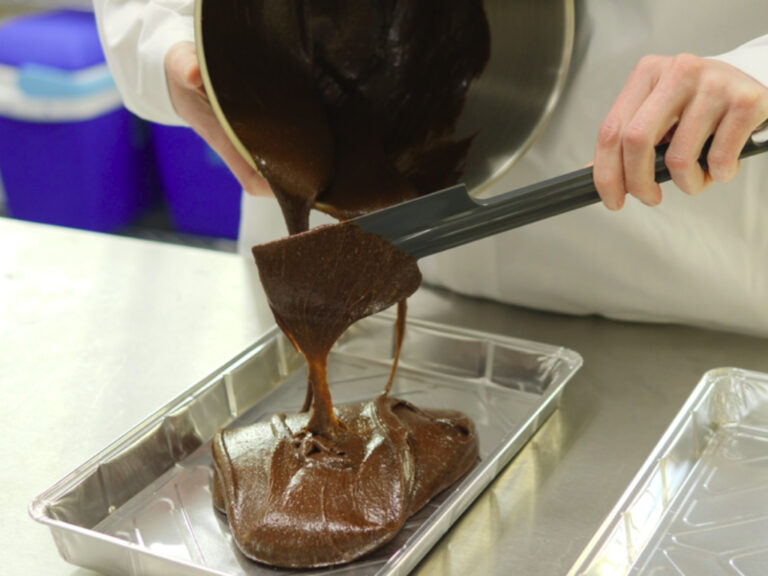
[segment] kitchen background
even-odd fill
[[[234,252],[239,218],[240,187],[219,158],[199,137],[187,128],[162,126],[146,122],[124,110],[103,58],[89,0],[0,0],[0,216]]]

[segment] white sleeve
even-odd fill
[[[163,59],[174,44],[184,41],[194,41],[194,0],[94,0],[94,9],[107,62],[127,108],[142,118],[162,124],[181,125],[186,124],[175,112],[168,92]]]
[[[768,87],[768,35],[766,35],[755,39],[739,47],[732,51],[716,56],[716,59],[730,64],[748,74]]]

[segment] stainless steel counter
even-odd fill
[[[0,219],[0,420],[3,424],[0,523],[4,574],[91,575],[60,560],[48,529],[30,520],[25,509],[33,497],[133,425],[245,348],[273,323],[251,264],[235,255],[56,228]],[[627,324],[589,317],[579,318],[524,310],[423,288],[411,301],[410,310],[415,317],[570,347],[584,355],[584,367],[565,390],[562,406],[420,566],[419,574],[564,574],[574,562],[704,372],[714,366],[736,366],[768,372],[768,340],[682,327]]]

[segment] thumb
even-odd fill
[[[193,43],[185,43],[185,49],[183,57],[182,72],[182,80],[189,88],[198,89],[202,86],[202,77],[196,52]]]
[[[183,42],[174,45],[169,53],[169,58],[171,65],[174,74],[182,85],[188,88],[198,90],[202,85],[202,79],[199,65],[195,49],[195,45],[191,42]]]

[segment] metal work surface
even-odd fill
[[[4,552],[4,574],[91,575],[61,559],[48,529],[30,520],[26,510],[33,497],[254,342],[274,324],[251,265],[234,255],[61,229],[0,219],[0,416],[2,423],[3,490],[0,494],[0,538]],[[409,303],[412,317],[571,348],[583,355],[584,365],[565,389],[558,410],[419,565],[417,574],[565,574],[578,558],[706,371],[716,366],[736,366],[768,373],[768,340],[675,326],[641,325],[536,312],[422,288]]]

